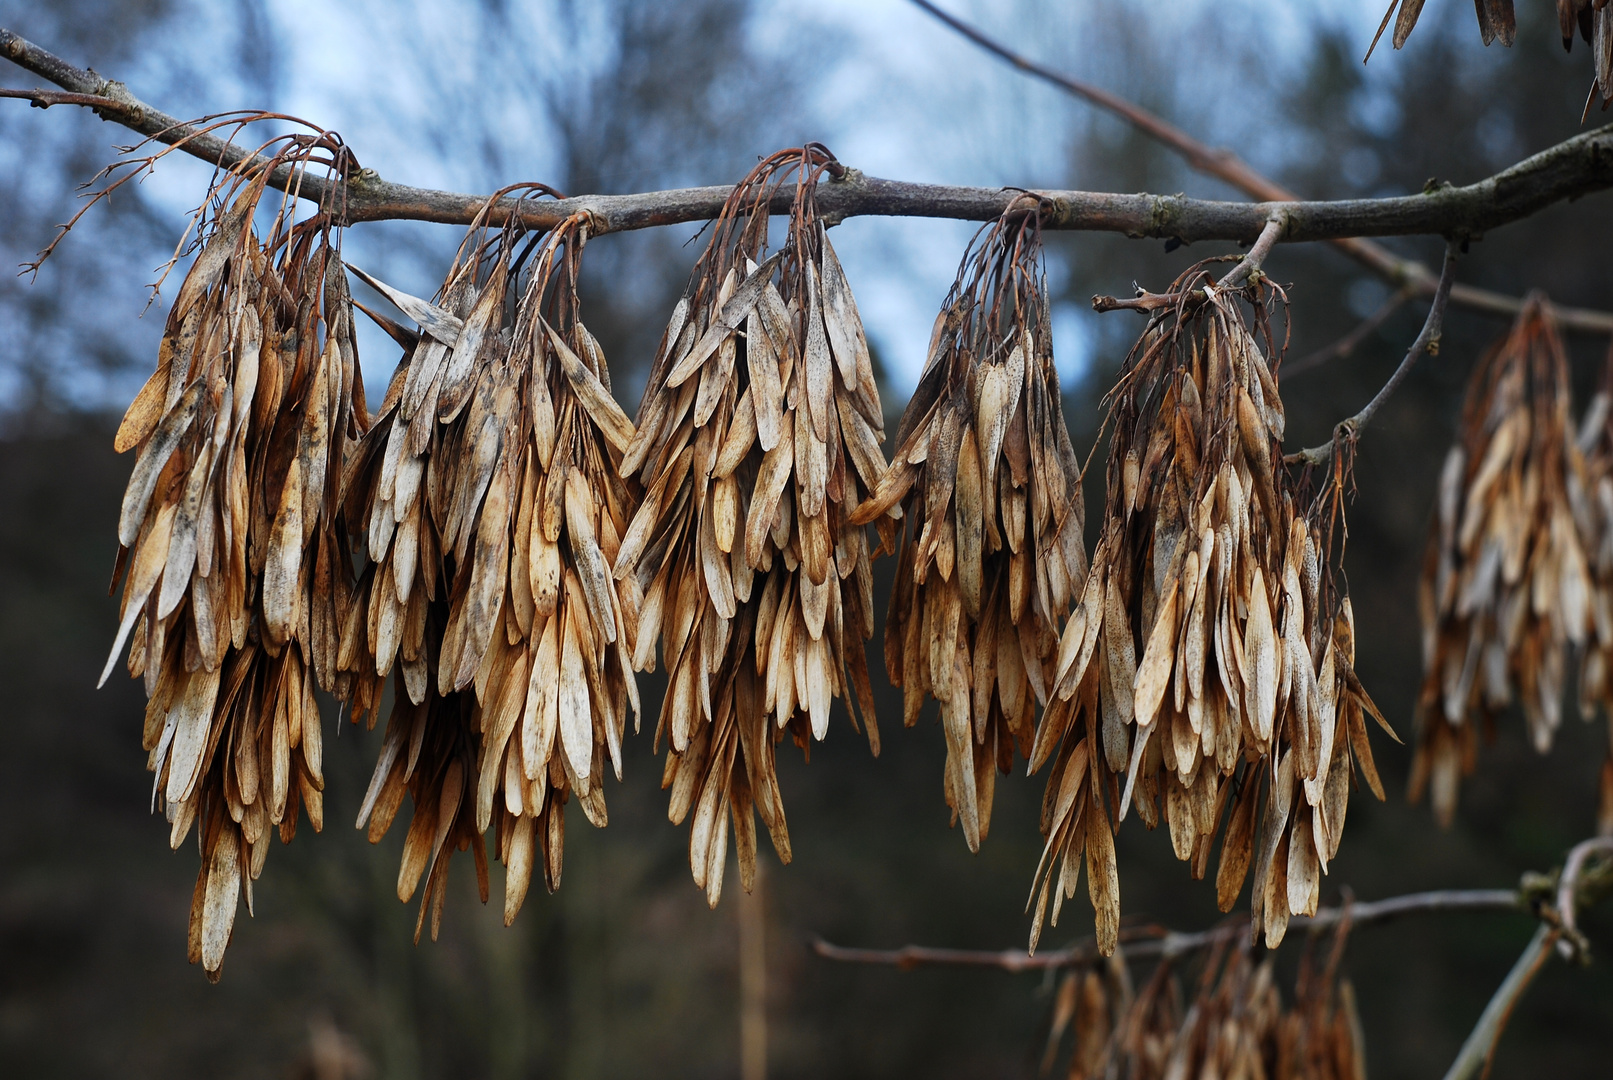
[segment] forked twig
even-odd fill
[[[1212,285],[1205,277],[1195,277],[1191,287],[1154,294],[1138,286],[1136,296],[1128,299],[1104,295],[1093,295],[1092,304],[1094,311],[1101,313],[1119,310],[1130,310],[1148,313],[1175,307],[1183,303],[1201,303],[1206,297],[1206,289]],[[1235,289],[1260,275],[1263,262],[1288,227],[1288,218],[1282,209],[1274,209],[1268,216],[1255,240],[1236,266],[1212,286],[1217,289]]]
[[[1236,288],[1260,274],[1263,263],[1287,227],[1287,217],[1280,211],[1273,211],[1264,225],[1260,234],[1245,256],[1218,284],[1218,288]]]
[[[1596,837],[1577,844],[1568,854],[1556,888],[1556,906],[1553,912],[1542,912],[1543,921],[1484,1010],[1445,1076],[1445,1080],[1466,1080],[1482,1068],[1481,1077],[1488,1078],[1499,1039],[1519,1000],[1546,960],[1554,943],[1565,958],[1584,955],[1585,946],[1583,937],[1576,928],[1576,913],[1589,859],[1598,854],[1613,854],[1613,837]]]
[[[1370,401],[1358,412],[1335,426],[1332,438],[1326,443],[1285,456],[1284,461],[1291,464],[1322,465],[1330,461],[1336,447],[1355,438],[1408,375],[1412,367],[1423,354],[1437,352],[1446,305],[1451,293],[1457,249],[1457,245],[1453,242],[1448,244],[1440,281],[1421,331],[1391,377]]]
[[[1261,202],[1298,202],[1301,196],[1261,174],[1228,149],[1208,146],[1158,117],[1119,96],[1028,59],[927,0],[911,0],[914,4],[969,40],[1023,72],[1104,109],[1180,155],[1193,170],[1223,181]],[[1427,266],[1416,260],[1403,259],[1380,244],[1356,237],[1330,240],[1337,249],[1393,285],[1431,297],[1437,288],[1437,278]],[[1513,317],[1523,308],[1521,298],[1461,284],[1453,289],[1451,300],[1460,307]],[[1553,305],[1553,313],[1565,328],[1598,335],[1613,332],[1613,313]],[[1117,308],[1136,307],[1122,300]]]

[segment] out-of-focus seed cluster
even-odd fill
[[[1342,925],[1323,964],[1317,965],[1308,941],[1290,1003],[1285,1003],[1278,982],[1274,955],[1257,960],[1248,944],[1228,947],[1226,939],[1205,957],[1194,983],[1188,983],[1178,962],[1162,961],[1139,991],[1133,989],[1127,968],[1118,957],[1104,968],[1073,971],[1062,978],[1055,996],[1042,1074],[1051,1074],[1067,1032],[1072,1033],[1066,1076],[1074,1080],[1119,1076],[1148,1080],[1171,1078],[1226,1078],[1284,1080],[1358,1080],[1366,1076],[1363,1039],[1352,983],[1338,973],[1346,930]]]
[[[1583,647],[1593,624],[1593,591],[1588,554],[1606,545],[1582,539],[1604,534],[1593,503],[1601,483],[1591,478],[1573,429],[1566,355],[1544,298],[1533,296],[1506,337],[1483,358],[1470,383],[1459,442],[1449,450],[1443,467],[1420,589],[1425,677],[1418,703],[1419,726],[1410,786],[1413,801],[1428,790],[1437,818],[1448,825],[1455,813],[1461,775],[1474,769],[1480,723],[1488,726],[1517,697],[1536,750],[1548,752],[1561,719],[1571,650]],[[1600,660],[1586,670],[1594,687]]]

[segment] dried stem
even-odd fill
[[[1207,297],[1208,277],[1194,276],[1191,286],[1161,293],[1152,293],[1138,286],[1136,297],[1125,299],[1104,295],[1093,295],[1092,304],[1094,311],[1101,313],[1119,310],[1130,310],[1148,313],[1181,305],[1202,303]],[[1288,227],[1285,211],[1273,209],[1249,250],[1235,267],[1213,285],[1218,289],[1235,289],[1260,275],[1263,262]]]
[[[1264,261],[1284,232],[1287,223],[1285,215],[1279,211],[1273,211],[1264,225],[1260,234],[1246,255],[1218,284],[1218,288],[1236,288],[1259,274]]]
[[[1207,145],[1138,106],[1114,94],[1025,58],[967,23],[943,11],[927,0],[913,0],[913,3],[977,45],[1021,71],[1106,110],[1182,156],[1191,169],[1220,180],[1263,202],[1299,202],[1299,195],[1258,172],[1230,150]],[[1340,251],[1391,284],[1411,290],[1418,295],[1433,296],[1438,278],[1420,261],[1401,258],[1382,245],[1356,237],[1341,237],[1329,241]],[[1453,289],[1451,301],[1461,307],[1514,317],[1523,307],[1521,298],[1461,284]],[[1613,333],[1613,313],[1553,305],[1553,313],[1563,327],[1579,332],[1599,334]]]
[[[1391,377],[1370,401],[1357,413],[1335,425],[1333,436],[1327,443],[1286,456],[1285,462],[1321,466],[1331,459],[1336,447],[1355,438],[1403,381],[1416,361],[1425,353],[1436,352],[1442,331],[1443,315],[1452,290],[1457,247],[1454,242],[1448,245],[1440,280],[1422,330]]]
[[[1559,933],[1555,928],[1542,923],[1488,1004],[1445,1076],[1445,1080],[1469,1080],[1481,1067],[1486,1077],[1500,1035],[1517,1001],[1549,955],[1551,945]]]
[[[1382,305],[1347,334],[1330,345],[1284,365],[1282,372],[1286,383],[1296,376],[1328,362],[1335,358],[1349,357],[1366,337],[1377,329],[1415,294],[1415,290],[1408,286],[1400,289],[1389,296]]]
[[[1488,1077],[1498,1040],[1519,1000],[1547,958],[1554,942],[1565,958],[1585,955],[1585,942],[1576,927],[1576,911],[1588,886],[1586,867],[1591,856],[1613,854],[1613,837],[1596,837],[1577,844],[1568,854],[1555,891],[1556,911],[1542,911],[1542,923],[1490,1000],[1445,1076],[1445,1080],[1466,1080],[1482,1067],[1481,1077]],[[1606,872],[1596,874],[1596,885],[1606,885]]]
[[[1613,187],[1613,127],[1573,137],[1484,181],[1411,196],[1315,202],[1240,203],[1157,195],[1067,191],[1047,192],[1043,228],[1115,232],[1190,242],[1219,239],[1253,244],[1275,212],[1286,217],[1285,243],[1350,237],[1435,234],[1471,238],[1561,201]],[[0,29],[0,55],[72,92],[106,99],[92,107],[109,119],[213,163],[235,166],[253,154],[216,136],[196,136],[190,126],[137,100],[123,85],[71,65],[8,30]],[[819,186],[816,209],[828,221],[863,215],[916,216],[986,221],[996,219],[1022,193],[1016,190],[943,186],[871,178],[848,168],[843,177]],[[388,182],[366,168],[347,178],[304,178],[297,195],[344,210],[335,224],[398,219],[468,224],[488,205],[489,197],[415,188]],[[716,218],[732,189],[721,186],[610,196],[589,195],[545,202],[522,219],[529,228],[544,229],[584,210],[594,215],[593,235]],[[486,220],[498,226],[516,209],[517,200],[507,198],[490,207]],[[1579,327],[1613,332],[1613,316],[1591,314]],[[779,191],[769,205],[772,213],[787,213],[793,192]],[[284,191],[291,180],[288,169],[273,172],[269,184]]]
[[[891,950],[842,947],[820,939],[813,942],[814,953],[824,958],[844,962],[887,965],[908,969],[923,965],[986,967],[1014,972],[1066,968],[1100,961],[1094,942],[1088,941],[1063,949],[1030,956],[1020,949],[970,950],[911,945]],[[1486,890],[1443,890],[1410,894],[1378,901],[1324,909],[1309,917],[1294,917],[1289,928],[1320,930],[1335,925],[1348,914],[1352,926],[1384,922],[1407,914],[1458,911],[1527,910],[1525,899],[1515,890],[1494,889]],[[1204,931],[1185,933],[1140,926],[1121,931],[1125,956],[1174,958],[1247,935],[1247,918],[1240,917]]]

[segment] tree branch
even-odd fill
[[[1613,880],[1608,863],[1588,874],[1586,867],[1591,856],[1613,854],[1613,837],[1596,837],[1578,843],[1567,856],[1555,890],[1555,911],[1541,911],[1543,921],[1484,1010],[1446,1074],[1444,1080],[1467,1080],[1482,1066],[1482,1077],[1488,1077],[1499,1039],[1520,998],[1547,959],[1554,943],[1565,958],[1585,957],[1586,944],[1576,925],[1576,910],[1583,901],[1597,899]]]
[[[1559,931],[1547,924],[1542,923],[1484,1010],[1445,1076],[1444,1080],[1467,1080],[1482,1066],[1486,1075],[1500,1035],[1517,1002],[1549,955],[1552,942],[1558,937]]]
[[[1236,203],[1169,196],[1062,191],[1043,192],[1051,209],[1043,217],[1043,228],[1120,232],[1135,237],[1254,242],[1274,213],[1284,216],[1286,243],[1357,236],[1432,234],[1470,238],[1561,201],[1613,187],[1613,129],[1582,133],[1477,184],[1403,197],[1312,202]],[[169,145],[183,141],[184,152],[226,167],[245,162],[248,152],[212,135],[195,135],[194,128],[135,99],[123,85],[71,65],[9,31],[0,29],[0,54],[71,92],[107,99],[97,113]],[[915,216],[977,220],[994,220],[1020,195],[1018,191],[911,183],[873,178],[849,169],[845,177],[819,186],[819,213],[840,218],[862,215]],[[415,188],[386,181],[369,169],[346,179],[302,178],[297,194],[331,207],[346,207],[342,223],[396,219],[468,224],[486,203],[487,197]],[[715,218],[731,188],[722,186],[612,196],[590,195],[526,205],[521,213],[530,226],[543,229],[583,210],[594,214],[595,234]],[[513,199],[490,213],[490,223],[502,223],[515,205]],[[290,177],[277,169],[268,182],[283,190]],[[791,193],[781,190],[774,212],[785,213]],[[343,192],[327,192],[330,184],[343,185]]]
[[[989,950],[952,949],[915,945],[889,950],[843,947],[817,938],[811,947],[822,958],[843,962],[896,966],[904,970],[929,965],[986,967],[1013,972],[1054,969],[1094,963],[1101,959],[1091,939],[1066,949],[1030,955],[1019,949]],[[1385,922],[1406,914],[1457,911],[1527,910],[1526,900],[1515,890],[1444,890],[1411,894],[1348,906],[1352,926]],[[1159,957],[1174,958],[1247,934],[1247,917],[1241,917],[1205,931],[1186,933],[1139,926],[1122,931],[1121,938],[1127,958]],[[1294,917],[1289,928],[1319,930],[1336,925],[1345,916],[1345,907],[1325,908],[1310,917]]]
[[[1442,329],[1443,315],[1452,290],[1457,249],[1456,243],[1449,243],[1447,249],[1440,280],[1422,330],[1388,381],[1359,412],[1335,425],[1333,436],[1327,443],[1286,456],[1284,462],[1317,465],[1326,464],[1340,440],[1353,440],[1403,381],[1416,361],[1426,352],[1437,352]]]
[[[1300,196],[1253,169],[1229,149],[1212,147],[1119,96],[1035,62],[1019,54],[927,0],[911,0],[914,4],[975,44],[1019,70],[1113,114],[1180,155],[1193,170],[1218,179],[1263,202],[1298,202]],[[1356,237],[1333,238],[1331,243],[1343,253],[1397,287],[1408,287],[1421,295],[1432,296],[1437,287],[1435,275],[1421,262],[1401,258],[1380,244]],[[1450,301],[1462,307],[1507,316],[1515,316],[1523,308],[1521,298],[1465,285],[1454,287]],[[1575,331],[1600,334],[1613,333],[1613,313],[1552,305],[1561,326]]]

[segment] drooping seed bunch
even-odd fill
[[[1036,710],[1048,697],[1061,622],[1086,575],[1080,466],[1068,436],[1054,364],[1040,233],[1040,202],[1029,195],[975,236],[936,324],[924,370],[897,432],[895,460],[872,498],[852,515],[853,524],[874,521],[900,504],[903,523],[895,585],[885,626],[885,658],[890,681],[904,688],[904,724],[913,725],[927,694],[939,703],[947,750],[943,790],[972,852],[989,831],[996,770],[1009,771],[1016,753],[1029,757]]]
[[[1563,49],[1571,52],[1576,31],[1592,52],[1593,82],[1585,109],[1599,96],[1605,104],[1613,100],[1613,13],[1607,10],[1606,0],[1555,0]],[[1513,0],[1475,0],[1475,11],[1481,39],[1486,47],[1497,40],[1510,49],[1516,39],[1517,25]],[[1426,0],[1391,0],[1373,43],[1373,48],[1393,17],[1396,23],[1392,38],[1394,49],[1402,48],[1418,21]]]
[[[1342,923],[1319,971],[1308,940],[1294,989],[1294,1003],[1286,1005],[1277,983],[1274,955],[1257,961],[1249,947],[1219,945],[1207,956],[1193,986],[1184,991],[1182,974],[1171,961],[1161,962],[1138,993],[1118,960],[1102,971],[1090,968],[1065,975],[1056,993],[1043,1073],[1050,1071],[1065,1031],[1074,1031],[1067,1075],[1074,1080],[1120,1075],[1143,1080],[1171,1077],[1266,1077],[1272,1080],[1354,1080],[1365,1075],[1363,1039],[1352,983],[1338,974],[1347,929]]]
[[[754,806],[783,862],[791,855],[773,748],[787,728],[803,751],[827,732],[831,700],[857,694],[872,747],[879,747],[862,644],[873,632],[871,557],[863,528],[850,524],[850,514],[884,474],[882,413],[868,350],[850,288],[815,207],[816,188],[823,174],[843,171],[824,148],[815,145],[773,154],[735,186],[657,351],[621,474],[641,478],[646,493],[623,538],[614,573],[638,614],[635,661],[641,671],[653,667],[657,639],[669,682],[656,731],[669,750],[662,786],[671,788],[670,819],[680,824],[691,811],[690,868],[713,906],[720,896],[731,812],[743,886],[752,886],[755,854]],[[794,178],[785,244],[766,258],[770,205]]]
[[[482,837],[492,825],[506,873],[505,921],[512,922],[523,901],[540,848],[543,879],[552,891],[560,881],[565,801],[574,793],[595,826],[606,824],[603,782],[607,761],[619,779],[627,710],[640,708],[631,664],[638,600],[612,573],[632,498],[616,466],[635,429],[611,397],[603,351],[581,320],[577,281],[590,224],[586,215],[571,216],[540,237],[523,237],[518,209],[504,230],[488,240],[475,225],[442,290],[444,309],[387,289],[423,326],[408,366],[400,371],[370,440],[350,498],[363,504],[371,566],[363,584],[370,626],[357,636],[359,661],[383,679],[401,656],[398,695],[360,820],[378,840],[408,790],[415,806],[399,876],[398,893],[406,901],[426,874],[419,926],[430,903],[436,937],[449,859],[456,848],[474,851],[484,902],[488,890]]]
[[[1197,267],[1172,286],[1178,303],[1152,320],[1109,398],[1112,429],[1103,529],[1081,597],[1062,633],[1051,697],[1037,732],[1030,767],[1054,760],[1041,817],[1047,842],[1032,892],[1034,946],[1055,877],[1054,917],[1077,883],[1084,851],[1101,949],[1113,949],[1120,914],[1112,832],[1132,803],[1150,828],[1165,819],[1175,852],[1201,878],[1221,823],[1226,820],[1217,883],[1222,910],[1234,903],[1257,849],[1253,924],[1275,945],[1292,914],[1315,911],[1321,873],[1338,848],[1354,759],[1377,791],[1362,710],[1378,715],[1355,675],[1351,610],[1330,569],[1322,499],[1308,506],[1280,462],[1284,412],[1267,352],[1273,346],[1263,304],[1255,301],[1252,332],[1233,292],[1217,290]]]
[[[1580,712],[1585,721],[1593,721],[1598,704],[1607,718],[1609,743],[1600,774],[1597,825],[1600,834],[1613,835],[1613,349],[1609,352],[1601,386],[1590,405],[1581,424],[1578,444],[1585,460],[1585,488],[1581,493],[1572,475],[1569,479],[1569,492],[1585,547],[1591,581],[1590,618],[1579,678]]]
[[[1409,789],[1414,802],[1427,788],[1438,820],[1448,825],[1455,813],[1460,777],[1475,766],[1478,723],[1489,725],[1517,694],[1536,750],[1546,753],[1561,719],[1569,648],[1584,644],[1591,617],[1591,583],[1586,555],[1575,518],[1573,493],[1586,491],[1585,466],[1572,427],[1567,359],[1544,297],[1532,296],[1505,338],[1484,357],[1470,382],[1459,441],[1445,458],[1420,589],[1425,677],[1418,703],[1419,729]]]
[[[1475,10],[1482,41],[1487,46],[1499,38],[1504,46],[1511,47],[1516,37],[1516,22],[1513,0],[1475,0]],[[1391,0],[1378,31],[1379,37],[1399,8],[1392,40],[1394,49],[1402,48],[1418,21],[1426,0]],[[1582,20],[1588,36],[1591,0],[1557,0],[1559,16],[1562,21],[1565,49],[1571,42],[1575,19],[1574,8],[1578,6],[1587,9]],[[1378,43],[1375,36],[1373,46]]]
[[[274,140],[245,165],[217,178],[199,219],[198,252],[169,313],[154,374],[133,401],[116,435],[116,449],[139,451],[120,509],[118,569],[126,571],[118,635],[101,682],[128,641],[130,674],[144,678],[148,699],[144,730],[154,800],[166,813],[175,849],[197,823],[202,860],[190,916],[189,954],[217,979],[242,888],[251,909],[253,883],[265,864],[271,826],[289,843],[302,806],[317,831],[323,821],[322,735],[314,687],[346,693],[336,654],[353,582],[342,546],[338,492],[343,454],[368,426],[347,289],[329,210],[297,222],[292,204],[283,201],[261,241],[255,219],[270,173],[278,167],[345,173],[357,167],[337,136],[321,133]]]

